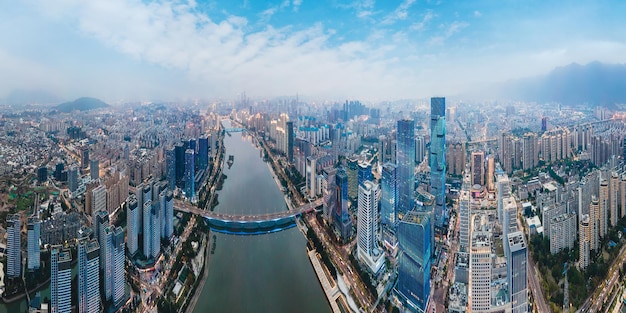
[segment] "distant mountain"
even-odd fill
[[[87,97],[82,97],[70,102],[61,103],[54,108],[62,112],[69,112],[77,110],[80,111],[87,111],[96,109],[101,108],[108,107],[109,105],[99,99]]]
[[[562,67],[556,68],[546,75],[518,80],[505,83],[500,89],[500,95],[510,98],[527,101],[548,102],[557,102],[569,105],[575,105],[586,104],[590,106],[604,106],[613,109],[617,103],[626,103],[626,64],[606,64],[598,62],[593,62],[586,65],[580,65],[575,63]]]
[[[32,90],[16,89],[11,92],[5,99],[5,103],[10,105],[17,106],[36,104],[50,104],[59,103],[62,99],[50,92],[43,90]]]

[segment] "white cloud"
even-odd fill
[[[412,24],[410,27],[411,30],[419,31],[423,31],[428,23],[436,16],[432,11],[433,10],[428,10],[424,15],[424,16],[420,22]]]
[[[303,0],[293,0],[292,4],[293,6],[293,11],[296,12],[298,11],[301,4],[302,4]]]
[[[397,21],[399,20],[403,20],[407,19],[408,15],[408,10],[416,0],[404,0],[393,12],[389,14],[383,19],[381,23],[384,24],[392,24]]]
[[[440,45],[444,43],[444,42],[455,34],[459,32],[463,29],[469,26],[469,23],[463,22],[455,21],[449,25],[442,34],[432,37],[430,41],[428,42],[432,45]]]
[[[480,11],[476,10],[475,10],[473,14],[475,18],[476,17],[481,17],[482,15],[482,13]]]
[[[60,4],[43,1],[38,3],[44,15],[52,5],[58,8],[54,16],[77,24],[81,32],[88,36],[96,38],[107,46],[138,59],[169,68],[188,72],[190,79],[206,86],[206,92],[211,94],[230,95],[246,90],[249,94],[266,95],[291,94],[298,91],[321,95],[359,94],[365,97],[377,97],[383,93],[408,96],[416,91],[404,69],[395,69],[391,66],[396,60],[386,58],[386,51],[390,50],[388,46],[374,46],[364,41],[347,42],[335,48],[328,39],[333,34],[318,23],[306,29],[276,28],[269,26],[263,30],[251,33],[246,30],[248,22],[245,18],[232,16],[221,22],[212,21],[208,16],[194,11],[185,3],[158,2],[154,3],[132,2],[118,0],[94,1],[66,0]],[[275,12],[270,10],[263,13],[269,16]]]

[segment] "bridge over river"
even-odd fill
[[[264,214],[246,215],[222,213],[207,210],[203,210],[193,205],[183,202],[179,200],[175,200],[174,207],[175,210],[189,213],[204,217],[208,222],[212,230],[220,232],[232,234],[249,235],[270,233],[280,231],[295,226],[295,218],[304,213],[308,213],[313,211],[322,204],[322,199],[317,200],[317,201],[305,204],[295,209],[284,211]]]

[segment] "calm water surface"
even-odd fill
[[[297,228],[272,234],[249,236],[239,236],[216,233],[216,251],[211,257],[207,280],[196,305],[194,313],[211,312],[330,312],[329,305],[306,253],[306,240]],[[224,172],[227,176],[222,190],[218,192],[219,196],[219,204],[214,210],[221,212],[243,214],[266,213],[285,210],[286,206],[283,195],[276,184],[266,163],[262,160],[259,149],[254,146],[250,137],[239,133],[224,137],[226,156],[234,154],[234,164],[230,170],[225,166]],[[224,127],[230,127],[230,121],[224,121]]]

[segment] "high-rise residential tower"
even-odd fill
[[[99,250],[100,248],[97,240],[93,239],[84,239],[79,242],[77,249],[78,257],[78,313],[96,313],[100,312],[100,287],[99,272]]]
[[[357,245],[358,257],[365,262],[372,273],[377,273],[383,265],[382,253],[378,246],[378,203],[380,196],[380,190],[378,184],[367,180],[359,185],[358,202],[358,213],[357,236]]]
[[[135,196],[131,195],[128,200],[127,207],[127,245],[128,251],[131,256],[135,255],[138,249],[138,243],[139,229],[142,225],[139,225],[139,215],[142,214],[141,210],[138,206],[137,200]]]
[[[447,219],[448,215],[445,203],[445,187],[446,165],[445,155],[446,139],[445,110],[445,98],[441,97],[433,97],[431,101],[430,130],[431,137],[430,154],[430,159],[429,161],[431,174],[430,189],[431,194],[435,197],[434,218],[436,226],[441,227]]]
[[[60,246],[54,246],[51,250],[51,261],[50,268],[51,272],[50,287],[50,313],[71,313],[71,265],[72,257],[69,249],[64,249]]]

